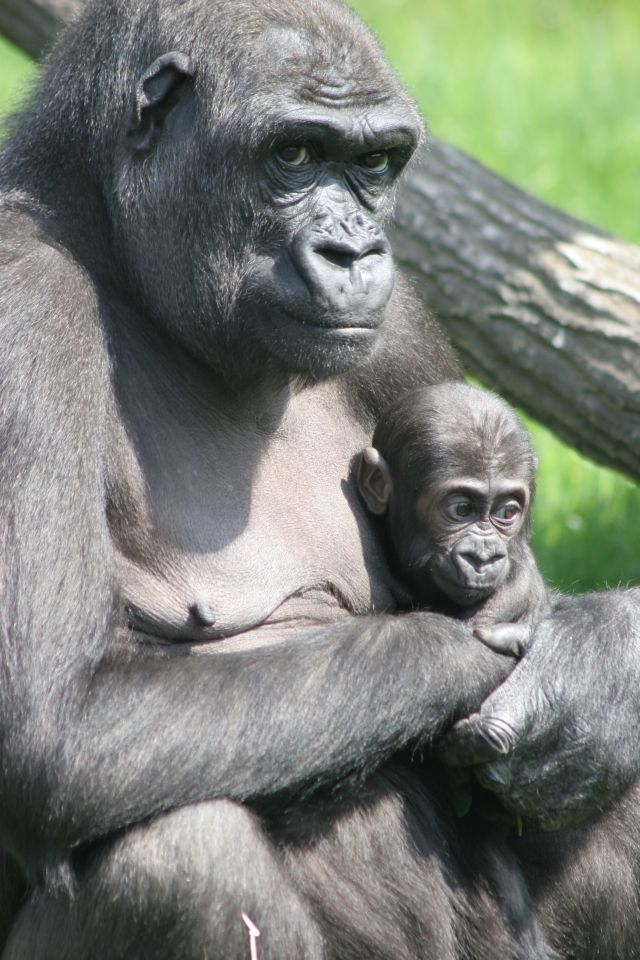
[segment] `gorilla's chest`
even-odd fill
[[[151,438],[148,431],[134,431],[137,471],[110,507],[111,530],[117,548],[120,592],[136,619],[156,634],[201,640],[239,633],[266,624],[272,636],[286,628],[331,621],[350,612],[361,613],[393,605],[384,558],[369,528],[368,519],[349,479],[353,458],[368,440],[367,432],[350,417],[326,388],[315,388],[290,399],[276,423],[267,428],[255,422],[202,430],[177,429]]]

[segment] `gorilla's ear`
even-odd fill
[[[180,52],[172,51],[157,58],[147,69],[141,77],[136,88],[134,121],[128,133],[129,142],[136,150],[147,151],[151,149],[166,116],[176,104],[185,81],[194,75],[194,67],[190,57]]]
[[[358,484],[359,490],[370,512],[381,516],[386,512],[392,489],[392,481],[390,471],[387,463],[378,450],[372,447],[366,447],[361,454],[358,477]]]

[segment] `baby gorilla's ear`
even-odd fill
[[[370,512],[379,515],[385,514],[392,491],[392,483],[390,471],[387,463],[378,450],[372,447],[366,447],[361,453],[358,476],[358,488]]]

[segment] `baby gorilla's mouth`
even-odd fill
[[[506,565],[503,558],[497,558],[492,562],[477,564],[461,560],[460,556],[455,557],[448,555],[439,562],[434,561],[429,566],[428,572],[435,586],[454,603],[461,606],[469,606],[485,599],[493,593],[503,580],[506,573]]]

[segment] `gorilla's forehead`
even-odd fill
[[[269,90],[302,103],[322,103],[328,106],[370,106],[387,102],[405,101],[409,110],[410,102],[395,75],[381,59],[377,46],[365,31],[358,30],[355,34],[334,33],[326,30],[311,30],[307,27],[276,25],[268,25],[254,41],[251,59],[255,80],[267,81]]]
[[[532,466],[529,451],[515,431],[501,433],[497,429],[491,430],[480,430],[474,434],[470,431],[454,433],[436,443],[431,451],[434,461],[433,476],[437,481],[450,483],[453,477],[474,477],[492,482],[499,478],[517,478],[528,483],[532,481]]]

